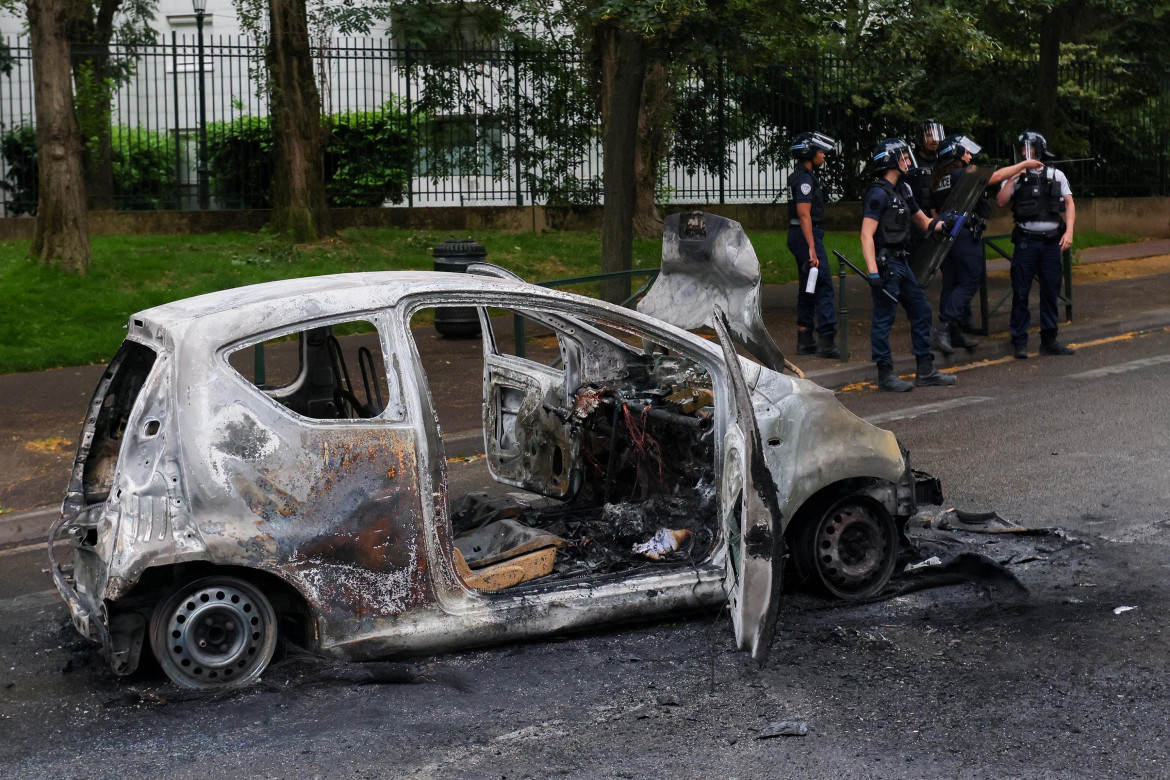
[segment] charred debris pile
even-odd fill
[[[513,497],[490,499],[484,494],[471,494],[456,501],[452,508],[452,525],[457,536],[501,518],[513,518],[524,525],[554,534],[565,541],[553,569],[556,577],[617,573],[665,563],[701,562],[713,549],[718,527],[714,473],[714,403],[709,376],[690,360],[655,354],[647,356],[644,368],[631,366],[622,382],[584,385],[572,394],[570,408],[545,407],[568,424],[579,443],[580,469],[577,487],[570,500],[532,502]]]

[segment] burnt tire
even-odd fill
[[[834,597],[846,600],[861,600],[876,595],[888,582],[895,568],[898,551],[898,530],[895,522],[882,505],[867,496],[851,495],[835,501],[823,512],[808,518],[794,533],[792,543],[794,562],[801,580]]]
[[[222,689],[244,686],[256,680],[271,661],[277,642],[277,616],[272,604],[260,589],[245,580],[228,576],[209,576],[192,581],[179,587],[156,604],[150,623],[150,641],[155,657],[169,678],[179,686],[191,689]]]

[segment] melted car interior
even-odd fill
[[[713,551],[718,534],[714,464],[715,401],[710,375],[697,360],[670,352],[635,333],[560,315],[494,309],[480,317],[483,331],[476,341],[440,337],[429,323],[434,317],[443,322],[445,309],[424,308],[413,313],[412,329],[441,431],[451,434],[483,426],[486,455],[469,459],[453,458],[447,469],[455,562],[466,586],[495,592],[526,583],[543,583],[584,576],[606,575],[701,563]],[[444,379],[454,369],[462,375],[479,370],[484,379],[483,398],[460,398]],[[466,491],[463,474],[478,467],[484,459],[494,485]]]

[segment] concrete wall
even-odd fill
[[[601,227],[601,207],[526,207],[353,208],[333,210],[337,227],[395,227],[460,232],[499,230],[518,232],[549,230],[589,230]],[[269,221],[268,210],[90,212],[91,235],[203,233],[237,231],[255,232]],[[1148,238],[1170,238],[1170,198],[1118,198],[1078,199],[1076,229],[1133,234]],[[788,221],[786,204],[737,204],[673,205],[664,208],[664,213],[700,209],[741,222],[746,230],[785,230]],[[861,205],[853,201],[828,204],[825,226],[831,230],[856,230],[860,224]],[[0,218],[0,240],[31,239],[35,220],[27,217]],[[993,208],[990,233],[1011,232],[1010,212]]]

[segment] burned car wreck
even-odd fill
[[[51,572],[79,633],[98,643],[117,674],[131,673],[147,645],[171,680],[190,688],[238,687],[261,676],[282,637],[319,654],[349,660],[441,651],[728,603],[738,646],[762,661],[771,642],[786,558],[794,561],[800,577],[841,598],[867,597],[885,585],[895,564],[900,529],[922,501],[937,500],[937,480],[913,471],[894,436],[855,417],[828,390],[737,357],[725,318],[715,318],[716,340],[707,340],[637,312],[492,274],[386,273],[337,275],[256,285],[187,299],[138,313],[92,398],[63,509],[50,537],[71,540],[72,563],[57,562],[50,544]],[[442,421],[416,341],[424,313],[447,307],[477,310],[482,332],[482,365],[465,369],[483,380],[479,407],[486,467],[502,498],[450,495]],[[553,364],[508,353],[501,313],[523,317],[552,344]],[[509,504],[507,490],[527,498]]]

